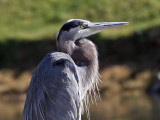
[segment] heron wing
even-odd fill
[[[54,52],[47,54],[43,60],[41,62],[36,69],[36,70],[32,77],[27,96],[23,114],[23,120],[80,120],[81,118],[81,100],[79,88],[78,73],[77,75],[76,67],[73,61],[67,54],[59,52]]]

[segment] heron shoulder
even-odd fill
[[[44,73],[48,73],[45,71],[51,72],[51,74],[55,74],[55,77],[58,73],[59,72],[65,72],[66,69],[70,71],[70,73],[77,74],[76,65],[72,59],[68,54],[61,52],[51,52],[47,54],[42,60],[36,69],[36,71],[37,71],[44,76]],[[77,78],[78,80],[77,76],[75,76]]]
[[[49,52],[40,63],[36,69],[31,81],[28,92],[23,115],[23,120],[34,120],[35,118],[40,120],[42,119],[49,120],[47,119],[53,120],[57,119],[65,120],[67,119],[74,120],[80,117],[81,111],[79,111],[79,107],[81,106],[79,88],[78,78],[74,62],[73,61],[67,54],[60,52]],[[71,99],[75,101],[70,102]],[[70,113],[66,112],[70,110]],[[64,116],[59,116],[60,114]]]

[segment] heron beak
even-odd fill
[[[89,22],[85,25],[84,26],[84,27],[81,31],[83,32],[81,34],[77,33],[79,34],[75,37],[75,39],[80,38],[88,37],[89,36],[95,34],[104,30],[108,28],[113,27],[124,25],[128,25],[130,23],[128,22]]]
[[[124,25],[128,25],[130,23],[128,22],[94,22],[89,25],[89,29],[92,30],[93,34],[98,33],[96,32],[100,32],[108,28],[113,27]]]

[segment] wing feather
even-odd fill
[[[79,92],[79,82],[76,67],[73,61],[67,54],[59,52],[53,52],[48,54],[47,54],[37,67],[35,73],[33,74],[27,95],[26,101],[23,113],[23,120],[80,120],[81,118],[81,109],[80,111],[81,103],[81,98]]]

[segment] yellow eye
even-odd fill
[[[83,29],[85,27],[83,23],[82,25],[79,26]]]
[[[86,29],[88,26],[88,24],[83,24],[79,26],[83,29]]]

